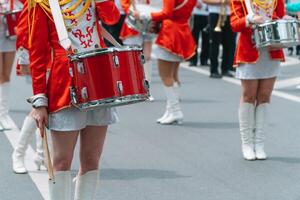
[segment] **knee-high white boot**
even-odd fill
[[[23,124],[20,134],[18,142],[16,147],[12,155],[13,167],[13,171],[18,174],[27,173],[27,171],[25,167],[24,162],[25,153],[27,149],[29,141],[30,141],[31,137],[37,129],[36,122],[31,116],[27,116],[24,121]]]
[[[150,86],[150,90],[151,90],[152,86],[151,84],[152,78],[152,61],[150,58],[148,61],[147,59],[145,63],[144,64],[144,71],[146,80],[148,81]],[[154,101],[154,98],[150,91],[150,95],[149,99],[150,101]]]
[[[268,157],[267,156],[264,150],[264,142],[266,137],[265,134],[265,130],[267,115],[267,109],[268,103],[264,103],[259,105],[258,105],[255,110],[255,154],[257,159],[260,160],[264,160]]]
[[[0,123],[3,128],[7,130],[11,129],[12,128],[10,124],[8,119],[9,109],[9,90],[10,86],[9,82],[4,82],[6,83],[0,84]]]
[[[38,128],[36,131],[36,151],[34,159],[34,162],[37,168],[37,170],[46,169],[44,153],[43,144],[42,138],[40,134],[40,130]]]
[[[93,200],[96,198],[96,194],[97,188],[99,181],[99,170],[94,170],[86,172],[84,175],[78,176],[77,175],[76,181],[75,192],[75,196],[74,200]]]
[[[167,98],[167,104],[170,104],[168,105],[167,106],[167,110],[168,114],[165,118],[160,121],[160,124],[171,124],[176,123],[181,124],[183,120],[183,114],[181,110],[179,101],[178,97],[179,96],[175,93],[173,85],[172,87],[168,87],[164,86]],[[168,107],[169,105],[169,109],[168,111]]]
[[[242,103],[239,108],[239,119],[240,131],[242,143],[242,149],[243,155],[246,160],[255,160],[254,145],[253,137],[254,123],[254,105],[250,103]]]
[[[48,182],[50,198],[50,200],[71,200],[71,185],[72,181],[71,179],[71,175],[70,171],[56,171],[54,175],[55,179],[55,183],[54,183],[51,181]]]

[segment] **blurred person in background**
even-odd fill
[[[286,6],[287,12],[288,12],[293,16],[299,20],[300,20],[300,4],[299,0],[286,0]],[[298,45],[295,47],[296,49],[296,55],[299,56],[299,60],[300,58],[300,45]],[[293,55],[294,49],[294,47],[290,47],[289,49],[288,47],[288,53],[291,57]],[[300,90],[300,87],[299,88]]]
[[[209,53],[209,42],[208,21],[208,9],[206,4],[204,4],[202,0],[197,0],[197,2],[196,6],[193,11],[193,16],[192,33],[197,47],[195,51],[195,55],[189,60],[189,66],[197,66],[199,56],[198,51],[199,37],[201,33],[201,49],[200,58],[200,62],[201,66],[208,65]]]
[[[203,2],[208,4],[209,18],[208,18],[210,29],[210,78],[221,78],[224,76],[233,77],[233,65],[234,55],[236,43],[236,35],[231,29],[229,20],[230,16],[230,8],[229,6],[230,0],[203,0]],[[219,60],[220,43],[222,46],[222,55],[221,70],[221,74],[218,69],[219,65]]]
[[[120,12],[120,19],[118,23],[114,25],[108,25],[104,23],[102,23],[102,25],[117,41],[121,44],[123,44],[121,39],[120,38],[120,34],[122,26],[124,22],[126,16],[124,10],[121,5],[121,0],[115,0],[115,3]],[[105,41],[106,45],[109,46],[114,46],[111,44],[106,39]]]
[[[196,0],[163,0],[163,9],[159,12],[153,12],[148,15],[140,15],[139,18],[146,18],[151,20],[156,23],[161,23],[161,27],[158,34],[156,41],[157,48],[155,52],[158,60],[158,68],[160,77],[163,83],[165,92],[167,97],[167,103],[165,113],[156,121],[159,123],[164,125],[176,123],[181,124],[183,120],[183,113],[182,113],[179,101],[179,93],[174,85],[175,82],[178,81],[178,71],[180,62],[190,59],[195,53],[196,46],[190,29],[189,22],[193,9],[196,4]]]
[[[10,81],[10,77],[13,63],[15,55],[15,40],[7,35],[8,28],[8,24],[6,22],[4,14],[0,14],[0,130],[11,129],[9,121],[9,99]],[[22,9],[22,3],[18,1],[0,0],[0,12],[3,13],[10,11],[13,9]]]

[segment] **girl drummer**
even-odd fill
[[[278,77],[280,61],[284,61],[284,55],[282,50],[270,50],[264,49],[260,50],[255,48],[252,39],[252,29],[254,24],[261,24],[269,20],[281,18],[285,18],[285,11],[284,0],[233,0],[231,4],[231,24],[233,31],[240,33],[235,58],[235,64],[237,68],[236,73],[236,77],[241,80],[242,92],[239,109],[239,117],[240,131],[242,143],[242,149],[243,155],[246,160],[263,160],[267,158],[267,156],[264,150],[264,144],[266,136],[265,130],[267,121],[267,112],[269,105],[271,95],[276,77]]]
[[[108,125],[116,122],[117,118],[116,111],[112,108],[104,108],[86,112],[80,111],[71,106],[70,93],[69,89],[72,81],[69,71],[70,66],[66,50],[60,45],[58,35],[54,25],[48,2],[42,0],[37,3],[31,2],[33,6],[30,11],[31,21],[30,28],[31,32],[30,57],[30,65],[33,84],[33,88],[34,96],[30,99],[34,108],[33,115],[43,133],[44,126],[48,124],[52,136],[53,152],[53,164],[55,179],[55,184],[49,181],[50,200],[57,200],[71,199],[71,174],[70,169],[75,146],[79,135],[80,137],[80,168],[76,179],[75,194],[75,200],[87,199],[91,200],[95,198],[99,174],[98,166],[103,147]],[[67,35],[66,43],[62,42],[62,45],[72,54],[77,52],[81,53],[105,46],[99,30],[101,28],[97,22],[99,19],[109,25],[119,22],[120,13],[112,0],[99,0],[93,1],[89,0],[83,1],[78,4],[76,0],[70,1],[60,1],[61,10],[56,11],[63,13],[64,20],[59,22],[66,25],[67,30],[63,30]],[[53,51],[53,63],[49,74],[48,81],[46,81],[47,66],[46,61],[49,53],[46,48],[49,43]],[[71,48],[68,49],[69,42],[71,42]]]
[[[12,69],[13,62],[15,54],[15,39],[8,38],[7,32],[9,24],[8,25],[5,21],[6,14],[14,9],[22,9],[22,4],[18,1],[0,0],[0,122],[1,126],[0,129],[10,129],[9,120],[8,121],[9,113],[9,104],[8,106],[10,76]]]
[[[157,120],[158,123],[163,124],[182,123],[183,117],[179,102],[179,93],[174,84],[178,79],[179,63],[190,58],[194,55],[196,46],[189,26],[189,20],[193,9],[196,4],[196,0],[163,0],[163,9],[159,12],[152,13],[148,16],[142,13],[140,14],[139,18],[149,18],[153,21],[162,23],[156,42],[158,48],[156,52],[158,60],[158,68],[160,76],[163,82],[165,91],[167,98],[167,105],[164,115]]]
[[[121,30],[120,37],[123,41],[124,46],[125,45],[138,45],[142,47],[145,60],[144,67],[145,76],[147,80],[151,83],[152,77],[152,63],[151,58],[152,46],[152,42],[154,38],[154,35],[150,33],[143,33],[143,34],[131,28],[124,22]],[[125,0],[121,0],[121,5],[123,9],[127,15],[131,12],[132,12],[134,17],[136,17],[140,11],[136,10],[135,8],[139,5],[150,5],[150,0],[131,0],[133,1]],[[151,95],[149,98],[150,102],[154,100],[154,97]],[[155,1],[157,0],[152,0]]]

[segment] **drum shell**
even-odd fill
[[[147,100],[149,95],[149,87],[145,79],[143,67],[143,59],[142,50],[138,50],[120,49],[112,47],[103,51],[92,53],[92,56],[89,56],[71,61],[73,81],[73,89],[75,89],[76,97],[76,102],[72,101],[74,105],[81,109],[91,109],[106,106],[116,106],[129,104]],[[85,90],[87,94],[83,94]]]
[[[299,22],[296,20],[277,20],[275,21],[269,22],[255,26],[253,32],[253,40],[257,49],[261,48],[276,49],[286,48],[294,46],[300,44],[300,32],[299,27],[300,29]]]

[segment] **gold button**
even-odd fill
[[[95,48],[99,48],[99,45],[97,44],[96,43]]]
[[[72,31],[72,28],[67,28],[67,31],[70,32]]]
[[[75,53],[78,53],[78,50],[77,49],[73,49],[74,54]]]

